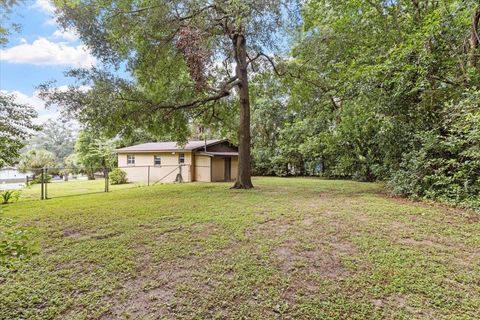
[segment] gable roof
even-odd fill
[[[228,141],[227,139],[217,139],[215,140],[207,140],[206,142],[203,140],[196,140],[188,141],[185,146],[180,146],[175,142],[156,142],[140,144],[132,146],[116,149],[116,153],[130,153],[157,152],[190,151],[194,151],[198,149],[202,149],[206,146],[211,146],[220,143]]]

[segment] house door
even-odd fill
[[[224,172],[225,181],[230,181],[231,179],[231,159],[230,157],[226,157],[224,158],[225,166],[225,174]]]

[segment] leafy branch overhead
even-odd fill
[[[27,105],[23,105],[15,102],[15,96],[6,94],[0,91],[0,167],[15,161],[19,154],[19,150],[24,146],[24,141],[30,137],[34,131],[41,129],[32,122],[37,115],[37,114],[33,107]]]

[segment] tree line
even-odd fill
[[[295,175],[319,175],[329,177],[351,178],[362,181],[385,181],[394,194],[452,202],[480,208],[480,154],[479,27],[480,7],[477,1],[366,1],[310,1],[303,10],[304,24],[303,30],[291,48],[292,58],[288,63],[292,76],[281,79],[262,74],[255,80],[256,92],[253,107],[253,126],[256,133],[253,143],[253,158],[256,174]]]

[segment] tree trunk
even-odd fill
[[[233,43],[235,55],[236,67],[236,74],[240,83],[238,87],[240,114],[240,120],[238,132],[239,151],[238,168],[237,178],[232,188],[239,189],[249,189],[254,187],[251,181],[251,144],[250,121],[250,107],[248,82],[247,63],[246,40],[244,36],[240,34],[236,34],[233,38]]]
[[[87,174],[88,180],[95,180],[95,178],[93,166],[90,166],[90,170],[88,170]]]
[[[476,67],[477,65],[477,54],[479,43],[480,37],[478,29],[480,18],[480,7],[476,9],[476,10],[472,16],[472,20],[471,33],[469,41],[469,53],[470,57],[469,58],[470,66],[472,67]]]

